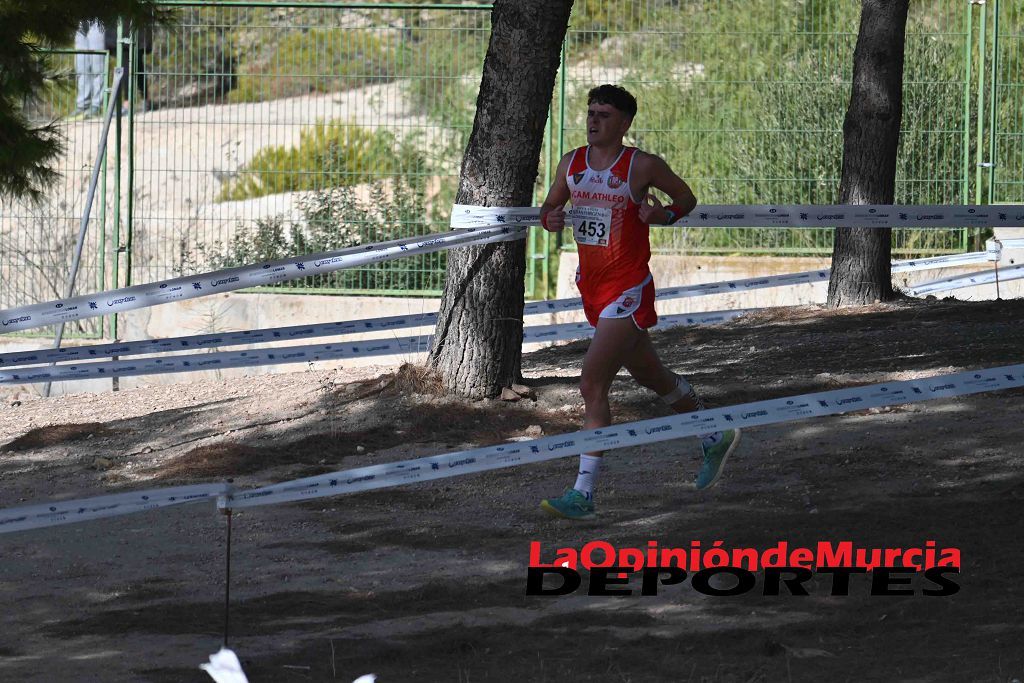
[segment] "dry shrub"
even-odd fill
[[[403,363],[395,373],[389,376],[389,380],[384,392],[411,395],[425,395],[440,396],[446,394],[441,376],[437,371],[424,365],[420,365],[409,363]]]
[[[441,396],[446,395],[440,375],[434,370],[423,365],[403,363],[396,372],[383,375],[379,377],[350,383],[345,389],[350,400],[360,400],[376,396],[407,396],[418,395]]]

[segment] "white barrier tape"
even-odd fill
[[[216,498],[218,507],[236,509],[312,499],[468,474],[572,456],[585,452],[620,448],[677,439],[730,428],[764,426],[873,408],[1024,387],[1024,363],[936,376],[917,380],[897,381],[774,399],[557,435],[518,443],[496,445],[404,461],[351,469],[239,492],[222,483],[153,490],[0,509],[0,533],[66,524]]]
[[[997,262],[1001,260],[1003,249],[1011,250],[1024,249],[1024,238],[991,238],[986,241],[987,261]]]
[[[986,242],[986,261],[997,262],[1002,258],[1002,253],[1003,245],[1001,241],[989,238]]]
[[[461,227],[457,228],[455,226],[473,227],[507,225],[521,225],[540,226],[540,207],[487,207],[476,205],[470,205],[454,204],[451,215],[450,224],[451,229],[465,229]]]
[[[1024,205],[835,205],[700,205],[692,212],[675,223],[671,227],[774,227],[807,228],[862,227],[867,228],[902,228],[1024,227]],[[450,225],[455,229],[493,227],[507,225],[539,225],[539,207],[487,207],[471,205],[454,205]]]
[[[998,269],[998,271],[994,269],[966,275],[953,276],[921,284],[909,289],[909,293],[916,296],[979,285],[996,283],[997,279],[1002,282],[1024,278],[1024,265],[1017,265]]]
[[[892,273],[952,267],[987,262],[989,258],[989,252],[968,252],[970,253],[955,254],[917,259],[898,261],[894,261],[891,266]]]
[[[0,384],[12,384],[65,381],[162,374],[298,363],[349,358],[410,354],[428,352],[432,342],[431,334],[395,339],[377,339],[347,344],[337,343],[183,355],[167,357],[46,366],[31,366],[0,373]],[[593,335],[593,329],[585,322],[532,327],[524,330],[524,343],[535,343],[585,338]],[[713,324],[726,321],[750,311],[734,310],[661,316],[660,321],[665,326]]]
[[[192,277],[185,277],[0,311],[0,324],[5,332],[13,332],[63,321],[86,318],[294,279],[412,255],[428,253],[471,243],[483,244],[521,239],[525,234],[520,224],[512,228],[501,225],[489,228],[466,227],[462,233],[427,236],[410,247],[414,239],[397,240],[321,254],[223,270]],[[167,341],[128,342],[136,346],[110,345],[108,352],[93,346],[94,354],[84,350],[58,349],[44,357],[33,352],[0,355],[0,365],[29,362],[56,362],[100,356],[123,355],[175,350],[158,345],[191,339],[182,337]],[[800,282],[801,273],[696,286],[685,293],[681,289],[663,290],[657,296],[664,298],[715,293],[717,284],[734,288],[754,288],[760,281],[762,286],[778,286]],[[937,267],[941,264],[973,263],[977,257],[971,253],[895,263],[894,272],[923,267]],[[579,308],[579,299],[566,299],[529,305],[523,314]],[[511,219],[523,224],[535,209],[509,209]],[[194,348],[220,335],[199,335],[191,347],[187,342],[179,348]],[[469,207],[457,205],[453,214],[453,224],[459,209],[501,211],[490,207]],[[243,344],[270,340],[269,338],[222,342],[217,345]],[[270,328],[248,334],[271,333],[285,328]],[[98,303],[104,299],[108,308],[102,309]],[[327,336],[327,332],[305,336]],[[809,271],[821,274],[829,271]]]
[[[872,408],[1014,388],[1024,387],[1024,363],[1008,366],[936,376],[920,380],[898,381],[768,400],[558,435],[523,442],[497,445],[390,463],[357,468],[291,481],[247,491],[237,491],[217,503],[231,508],[242,508],[305,500],[486,471],[539,462],[591,452],[648,444],[738,427],[763,426]]]
[[[680,227],[765,227],[824,228],[845,227],[874,228],[952,228],[979,227],[1014,227],[1024,225],[1024,206],[1015,205],[777,205],[700,207],[673,225]]]
[[[120,312],[252,287],[261,286],[414,255],[431,253],[455,247],[520,239],[525,236],[526,227],[506,227],[471,229],[404,239],[313,255],[302,256],[129,287],[0,311],[0,331],[13,332],[68,321]]]
[[[437,313],[425,313],[362,320],[271,328],[248,331],[218,333],[126,342],[121,343],[2,353],[0,357],[0,367],[33,363],[48,363],[165,352],[286,340],[333,336],[435,325]],[[663,288],[657,292],[656,299],[663,300],[804,283],[828,280],[829,270],[807,272],[678,287]],[[895,262],[891,265],[893,273],[961,265],[986,261],[986,251]],[[582,309],[582,301],[579,297],[528,303],[524,306],[524,315]]]
[[[338,343],[218,352],[206,354],[193,354],[156,358],[149,358],[51,366],[31,366],[0,373],[0,384],[51,382],[130,376],[149,375],[297,363],[358,357],[419,353],[429,350],[429,335],[397,339],[381,339],[349,344]]]
[[[238,332],[199,335],[158,340],[145,340],[101,345],[0,353],[0,367],[33,363],[46,363],[132,355],[273,341],[331,336],[432,325],[436,323],[436,312],[347,322],[326,323]],[[720,282],[664,288],[656,292],[657,301],[808,283],[827,280],[829,270],[821,270]],[[577,297],[528,303],[524,307],[524,315],[581,310],[583,301]]]
[[[779,275],[758,277],[727,281],[664,288],[657,290],[656,299],[662,300],[736,292],[748,291],[758,289],[828,281],[831,269],[822,269]],[[892,262],[892,272],[906,272],[956,266],[967,264],[985,262],[986,252],[972,252],[974,253],[948,255],[914,260],[898,261]],[[579,297],[529,303],[523,313],[557,312],[582,309],[582,302]]]
[[[212,348],[235,345],[262,343],[266,342],[385,331],[423,326],[435,326],[437,317],[436,312],[371,319],[270,328],[247,331],[218,333],[65,348],[0,353],[0,367],[30,363],[44,363],[94,359],[109,357]]]
[[[451,224],[458,232],[423,236],[222,270],[191,277],[184,277],[0,311],[0,326],[3,332],[11,332],[246,288],[265,285],[413,255],[430,253],[466,244],[508,241],[524,237],[526,226],[537,222],[540,210],[530,207],[499,208],[456,205],[453,209]],[[718,205],[705,207],[675,223],[681,227],[738,227],[770,225],[776,227],[924,227],[1015,226],[1024,224],[1024,208],[1012,205],[975,206],[909,205],[876,206],[827,205],[817,206],[793,205]]]
[[[0,509],[0,533],[19,531],[60,525],[141,512],[154,509],[200,502],[229,494],[231,489],[227,484],[206,484],[155,489],[81,499],[58,501],[4,509]]]

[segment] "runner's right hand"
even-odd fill
[[[543,218],[542,227],[550,232],[557,232],[561,230],[565,227],[565,223],[566,213],[564,208],[556,208],[546,213]]]

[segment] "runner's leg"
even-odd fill
[[[686,380],[676,375],[663,366],[646,331],[641,338],[625,363],[626,368],[638,383],[655,392],[678,414],[703,409],[704,406]],[[715,484],[720,477],[726,461],[739,443],[740,433],[739,429],[700,435],[703,460],[697,479],[697,487],[702,490]]]
[[[593,339],[584,359],[580,383],[580,389],[585,405],[584,429],[593,429],[611,425],[611,414],[608,399],[608,393],[613,380],[625,361],[633,355],[637,345],[646,334],[637,329],[631,318],[600,318]]]
[[[641,332],[641,337],[624,364],[627,370],[640,385],[654,392],[660,397],[665,397],[675,391],[679,377],[663,365],[650,339],[649,335],[646,330]],[[694,397],[685,394],[668,405],[677,413],[684,413],[699,409],[701,404]]]
[[[593,429],[608,426],[611,422],[611,413],[608,398],[608,393],[612,382],[623,363],[623,359],[631,354],[641,335],[631,318],[598,318],[594,337],[584,359],[580,383],[580,389],[585,405],[584,429]],[[560,497],[542,501],[541,508],[552,515],[574,519],[583,519],[594,515],[593,490],[600,466],[602,452],[591,452],[581,455],[578,474],[575,485]]]

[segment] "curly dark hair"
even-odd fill
[[[605,104],[613,106],[617,109],[626,114],[630,119],[634,118],[637,112],[637,102],[635,97],[625,89],[620,86],[608,84],[604,84],[590,90],[588,94],[588,104]]]

